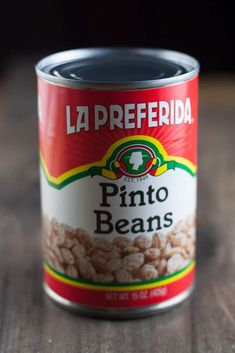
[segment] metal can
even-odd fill
[[[132,317],[145,316],[171,307],[188,297],[194,285],[195,269],[195,234],[197,167],[197,105],[199,64],[195,59],[185,54],[162,49],[93,48],[67,51],[46,57],[37,64],[38,88],[40,162],[43,226],[44,288],[49,296],[58,303],[81,312],[106,317]]]

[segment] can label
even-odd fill
[[[74,303],[96,307],[135,308],[158,304],[173,298],[190,288],[194,280],[195,264],[195,234],[197,147],[197,77],[192,80],[176,85],[153,89],[120,91],[81,90],[52,85],[39,79],[39,131],[41,174],[41,186],[43,221],[43,236],[45,267],[45,281],[48,287],[60,296]]]

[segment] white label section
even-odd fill
[[[122,235],[131,239],[141,234],[145,234],[150,237],[154,233],[158,231],[164,234],[168,233],[178,221],[186,219],[187,217],[195,214],[196,208],[196,193],[197,179],[185,171],[180,169],[170,170],[160,176],[155,177],[150,175],[145,176],[144,180],[122,178],[118,180],[110,180],[100,176],[88,177],[75,181],[59,190],[54,188],[49,185],[42,170],[41,171],[41,184],[42,212],[46,214],[50,219],[54,217],[61,223],[67,224],[74,228],[80,228],[85,230],[92,236],[105,238],[109,239],[119,235]]]

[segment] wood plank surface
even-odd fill
[[[0,353],[143,353],[226,353],[235,352],[235,115],[235,78],[230,76],[205,77],[201,79],[200,102],[199,174],[198,233],[197,259],[198,263],[197,287],[191,299],[170,311],[153,317],[134,320],[100,320],[78,316],[60,308],[47,299],[42,290],[41,251],[40,238],[40,202],[38,168],[37,137],[36,92],[35,78],[33,65],[35,61],[29,58],[21,59],[16,58],[7,66],[4,75],[0,77]]]

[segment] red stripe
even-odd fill
[[[45,276],[45,282],[49,287],[50,289],[63,298],[75,303],[98,307],[136,307],[152,305],[160,303],[170,299],[189,289],[193,283],[195,275],[195,267],[186,276],[171,283],[155,288],[131,291],[118,292],[96,290],[76,287],[58,280],[52,276],[45,270],[44,274]]]

